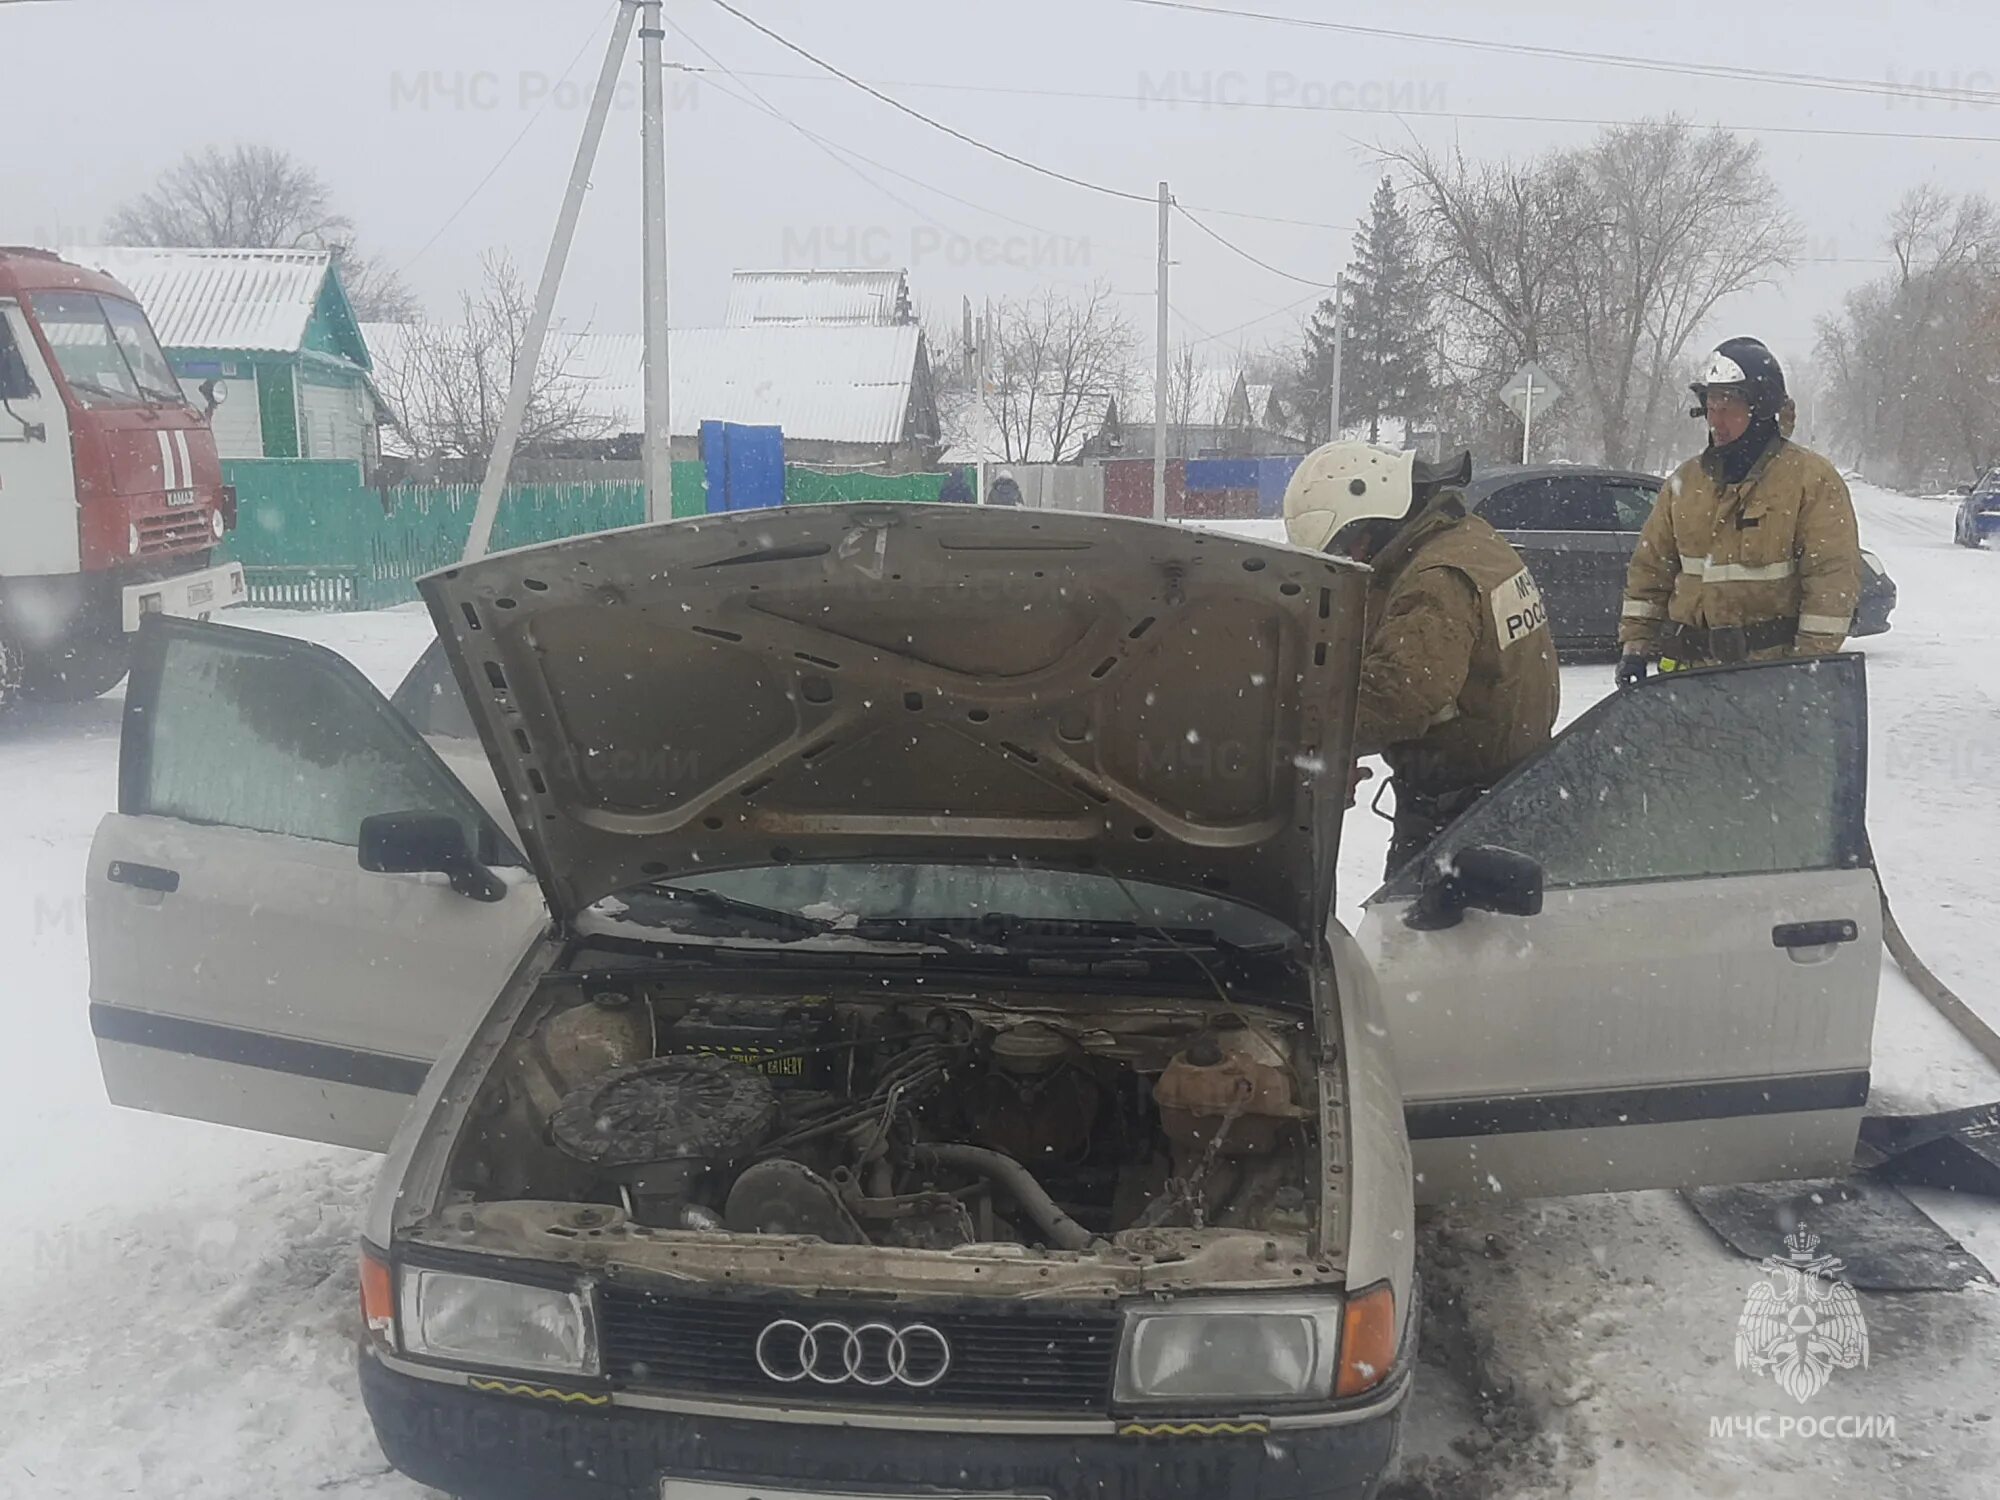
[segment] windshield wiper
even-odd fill
[[[706,915],[742,919],[781,928],[801,939],[834,936],[932,946],[961,954],[977,951],[971,943],[948,932],[934,930],[923,924],[894,918],[863,918],[853,922],[812,917],[803,913],[750,902],[707,889],[655,882],[641,888],[647,893],[685,904]],[[917,928],[919,936],[903,930],[907,927]],[[897,929],[893,934],[884,935],[882,928]]]
[[[75,389],[93,393],[122,402],[131,403],[144,403],[145,397],[136,393],[107,386],[95,381],[84,378],[68,377],[68,384]]]
[[[649,894],[687,905],[706,915],[746,919],[785,930],[801,937],[823,936],[837,931],[836,924],[796,912],[746,901],[710,890],[656,882],[640,888]]]
[[[871,935],[885,928],[918,932],[937,940],[950,939],[998,947],[1048,947],[1073,950],[1106,945],[1122,948],[1139,943],[1161,951],[1182,947],[1194,947],[1220,951],[1263,951],[1267,944],[1243,948],[1208,929],[1161,927],[1129,921],[1022,917],[1004,913],[987,913],[977,917],[911,917],[863,919],[854,930],[858,935]]]

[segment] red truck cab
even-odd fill
[[[241,565],[215,562],[212,555],[234,524],[235,494],[225,485],[207,408],[189,402],[136,298],[115,279],[41,250],[0,247],[0,568],[0,707],[19,695],[78,700],[106,691],[124,675],[129,635],[147,613],[202,617],[245,598]]]

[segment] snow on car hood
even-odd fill
[[[554,912],[565,920],[603,896],[647,881],[784,861],[1001,859],[1219,891],[1311,932],[1325,919],[1341,811],[1366,570],[1325,556],[1174,526],[1070,512],[859,503],[759,511],[609,532],[494,556],[429,576],[421,585]]]

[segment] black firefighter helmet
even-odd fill
[[[1784,376],[1779,363],[1765,344],[1755,338],[1739,337],[1726,340],[1711,352],[1703,377],[1689,386],[1697,401],[1689,415],[1699,418],[1704,416],[1710,387],[1738,388],[1751,409],[1752,418],[1778,419],[1788,400]]]

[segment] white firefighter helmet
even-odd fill
[[[1294,547],[1321,552],[1347,526],[1366,520],[1402,521],[1408,517],[1415,503],[1414,452],[1383,449],[1360,441],[1336,441],[1319,447],[1303,459],[1288,482],[1284,497],[1284,516],[1288,538]]]

